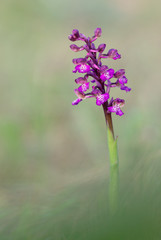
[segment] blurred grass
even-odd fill
[[[160,166],[161,152],[160,147],[161,143],[160,106],[161,97],[160,68],[161,57],[160,50],[160,11],[161,3],[157,1],[138,1],[132,2],[124,0],[106,1],[83,1],[79,2],[46,0],[27,1],[13,0],[1,0],[0,11],[0,136],[0,239],[5,240],[33,240],[59,240],[122,239],[159,240],[161,236],[160,228],[161,222]],[[67,37],[74,27],[88,35],[92,35],[94,30],[97,26],[102,27],[103,33],[102,39],[97,42],[106,42],[108,48],[117,48],[122,55],[121,61],[109,63],[116,69],[125,67],[129,81],[129,85],[133,90],[130,95],[116,90],[113,96],[125,97],[126,105],[124,109],[125,114],[122,118],[114,117],[115,132],[118,136],[120,157],[120,206],[117,214],[111,218],[108,211],[108,162],[106,140],[105,123],[102,109],[95,106],[94,101],[84,102],[76,108],[71,106],[71,101],[75,98],[73,91],[75,86],[72,71],[73,67],[71,61],[76,55],[70,51]]]

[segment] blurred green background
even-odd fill
[[[45,0],[0,0],[0,7],[0,240],[93,240],[112,239],[129,240],[134,239],[161,240],[161,180],[160,176],[161,168],[161,79],[161,2],[156,0],[110,0],[67,1]],[[125,115],[121,117],[114,117],[115,134],[119,136],[118,140],[120,160],[120,205],[117,213],[112,218],[109,214],[108,202],[109,164],[104,115],[101,107],[96,106],[94,99],[80,103],[76,108],[70,104],[75,98],[73,90],[75,88],[72,59],[81,55],[70,50],[68,36],[75,27],[88,36],[92,36],[96,27],[101,27],[103,32],[102,36],[95,44],[106,43],[108,48],[117,48],[122,56],[121,60],[107,62],[109,66],[116,69],[125,68],[132,92],[128,93],[122,93],[118,90],[113,90],[114,96],[124,97],[126,102],[124,109]]]

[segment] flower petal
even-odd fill
[[[120,108],[116,111],[116,115],[122,116],[124,114]]]
[[[110,69],[108,70],[102,74],[101,75],[100,77],[102,81],[104,81],[108,80],[112,78],[114,74],[114,70],[112,69]]]
[[[112,107],[108,107],[108,111],[111,112],[116,112],[117,110],[118,109],[114,106],[110,106]]]
[[[120,89],[123,90],[127,91],[125,92],[130,92],[131,90],[132,89],[126,86],[122,85],[121,85]]]
[[[105,102],[109,99],[109,94],[107,93],[99,95],[96,97],[96,104],[99,106]]]
[[[118,81],[120,84],[125,84],[129,81],[128,80],[125,76],[123,76],[119,78]]]
[[[85,73],[90,71],[90,66],[85,64],[79,64],[81,65],[77,65],[75,68],[75,70],[73,70],[73,73],[76,73],[78,71],[80,73]]]
[[[75,78],[75,82],[78,84],[83,84],[87,82],[87,79],[83,77],[80,77],[76,79]]]
[[[87,91],[89,88],[89,84],[91,83],[88,82],[83,84],[78,88],[78,91],[83,92]]]
[[[125,73],[125,69],[121,69],[119,70],[116,72],[115,72],[114,76],[115,78],[119,78],[123,76]]]

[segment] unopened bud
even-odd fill
[[[100,44],[98,47],[98,52],[102,53],[105,49],[106,48],[106,44]]]
[[[101,28],[96,28],[94,32],[94,35],[97,37],[101,37],[102,32]]]
[[[73,29],[72,33],[75,38],[79,38],[79,31],[77,29]]]

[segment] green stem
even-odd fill
[[[110,174],[109,193],[109,205],[111,213],[114,214],[116,211],[118,204],[118,193],[119,173],[119,163],[118,158],[117,143],[117,139],[115,140],[111,113],[107,113],[107,104],[106,102],[103,106],[106,122],[107,128],[108,146],[109,150],[110,168]]]
[[[110,175],[109,192],[109,203],[110,209],[112,214],[116,212],[118,204],[118,191],[119,185],[118,187],[119,179],[119,163],[118,159],[117,144],[117,140],[114,139],[112,134],[108,127],[107,133],[108,131],[108,144],[110,160]]]

